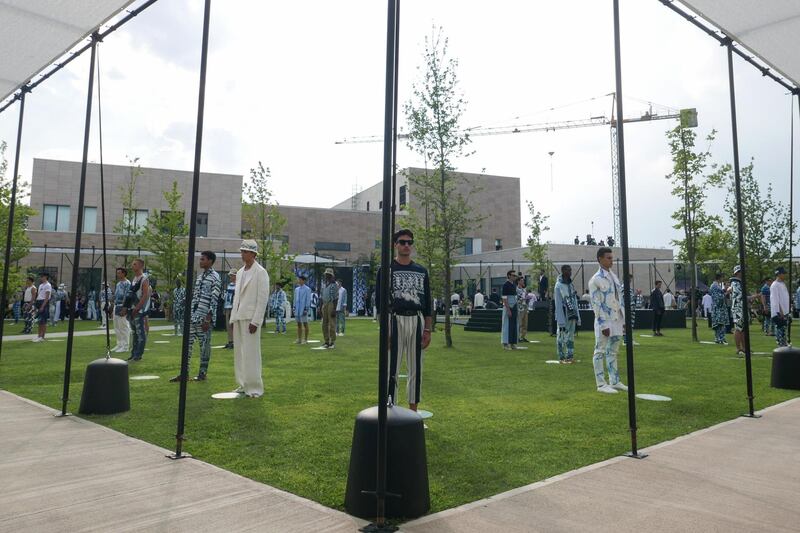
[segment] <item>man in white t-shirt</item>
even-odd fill
[[[49,304],[52,297],[52,287],[49,281],[49,274],[43,271],[40,275],[40,284],[37,290],[35,307],[37,311],[38,333],[37,338],[32,342],[44,342],[49,315]]]
[[[710,294],[706,291],[702,299],[703,317],[707,317],[710,315],[713,303],[713,300]]]
[[[460,295],[455,291],[451,296],[451,315],[455,318],[459,317]]]
[[[484,309],[485,305],[485,298],[483,294],[480,289],[476,289],[473,299],[473,309]]]
[[[667,289],[663,296],[665,309],[673,309],[675,306],[675,299],[673,294],[672,294],[670,289]]]

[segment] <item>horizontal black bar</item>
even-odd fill
[[[85,45],[76,51],[71,53],[69,57],[60,63],[55,63],[55,66],[44,74],[34,83],[29,82],[19,89],[24,90],[31,91],[54,74],[59,71],[83,53],[91,48],[92,43],[90,42]],[[96,39],[100,41],[105,37],[118,29],[127,22],[155,3],[158,0],[148,0],[136,9],[129,11],[127,15],[111,26],[104,31],[98,33]],[[0,114],[4,111],[20,98],[20,94],[18,91],[9,101],[0,108]]]
[[[715,30],[705,25],[698,21],[699,16],[687,12],[675,5],[674,0],[658,0],[664,5],[678,14],[713,38],[718,41],[720,45],[726,45],[730,42],[735,42],[735,40],[728,36],[721,30]],[[772,73],[770,68],[758,62],[751,56],[736,47],[732,47],[732,52],[736,54],[759,70],[763,75],[770,78],[794,94],[797,94],[798,88],[791,84],[786,82],[783,77],[778,76]]]

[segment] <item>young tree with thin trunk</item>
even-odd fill
[[[141,242],[140,233],[143,228],[138,227],[137,222],[137,215],[140,205],[137,199],[137,182],[139,177],[143,174],[138,157],[132,158],[128,157],[130,173],[128,182],[122,188],[120,192],[120,204],[123,209],[123,216],[115,223],[112,232],[121,235],[117,243],[125,250],[132,250],[138,248]],[[128,265],[128,257],[126,254],[123,259],[123,264]]]
[[[14,224],[12,230],[12,240],[8,288],[9,292],[6,296],[6,301],[12,304],[14,293],[24,285],[24,275],[12,264],[28,255],[31,242],[27,234],[27,224],[29,217],[36,213],[29,206],[22,203],[27,187],[26,183],[18,181]],[[0,144],[0,254],[5,251],[11,200],[12,179],[6,179],[7,163],[5,153],[7,146],[4,140]],[[0,255],[0,279],[2,279],[6,265],[2,262],[5,258]],[[0,312],[0,318],[4,314]]]
[[[154,254],[148,265],[155,278],[163,283],[164,289],[169,289],[179,274],[185,271],[188,246],[186,238],[188,234],[188,228],[185,222],[185,213],[181,208],[182,195],[178,188],[177,182],[173,181],[171,188],[162,192],[167,205],[167,211],[153,210],[147,220],[147,225],[141,233],[141,243],[143,248]]]
[[[455,265],[454,257],[463,253],[465,236],[468,230],[480,225],[481,219],[469,209],[469,196],[478,189],[477,184],[454,172],[454,160],[471,155],[465,151],[471,137],[459,126],[466,102],[458,87],[457,60],[448,56],[448,42],[440,28],[434,30],[432,36],[425,39],[424,63],[420,71],[420,78],[413,86],[413,96],[404,106],[408,127],[408,146],[431,163],[432,171],[408,176],[409,188],[417,205],[417,223],[411,222],[411,227],[426,228],[418,236],[415,231],[415,241],[422,240],[423,246],[431,246],[431,259],[438,254],[442,263],[425,265],[431,270],[431,279],[441,275],[443,282],[442,290],[445,297],[449,297],[452,290],[452,269]],[[448,348],[452,346],[450,305],[445,305],[445,343]],[[428,220],[419,220],[419,213],[426,213]]]

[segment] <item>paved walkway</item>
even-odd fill
[[[765,410],[763,419],[740,418],[651,448],[647,459],[616,458],[405,524],[400,529],[406,533],[449,532],[482,533],[585,531],[712,532],[798,532],[800,523],[800,398]],[[93,531],[183,531],[354,532],[365,523],[350,516],[193,459],[171,461],[163,457],[168,451],[76,417],[61,419],[52,416],[55,411],[0,390],[0,478],[4,494],[0,512],[0,531],[28,532]]]

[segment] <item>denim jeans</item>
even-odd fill
[[[576,326],[576,321],[572,320],[568,320],[565,327],[559,327],[557,333],[557,348],[559,360],[572,360],[574,356],[574,341]]]
[[[345,310],[336,311],[336,333],[345,333]]]
[[[147,336],[145,329],[145,323],[143,314],[140,312],[133,318],[129,311],[128,316],[131,332],[131,355],[134,360],[139,360],[142,358],[145,347]]]

